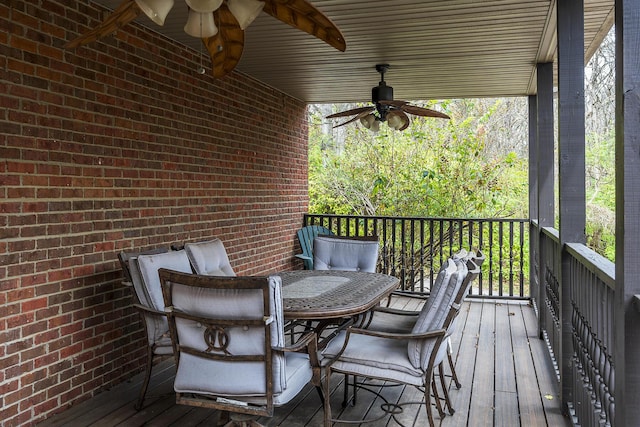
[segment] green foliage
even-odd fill
[[[588,136],[585,155],[586,161],[586,193],[587,197],[586,214],[586,227],[587,245],[595,251],[612,261],[615,260],[615,151],[615,139],[612,131],[610,135],[601,135],[593,134]]]
[[[505,148],[504,141],[495,141],[491,130],[497,120],[493,119],[509,106],[502,100],[450,100],[441,102],[439,108],[444,109],[452,117],[450,121],[439,119],[414,117],[408,129],[402,132],[395,131],[382,124],[377,135],[356,124],[344,126],[346,131],[341,141],[332,140],[322,133],[322,117],[312,115],[310,129],[310,212],[361,215],[468,217],[486,217],[527,216],[527,204],[521,202],[527,198],[527,161],[513,150]]]

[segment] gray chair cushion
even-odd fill
[[[359,376],[390,379],[422,387],[425,372],[421,369],[413,366],[407,356],[407,340],[387,339],[365,335],[352,334],[349,339],[349,344],[338,360],[332,364],[331,369],[347,371]],[[336,337],[332,339],[322,353],[322,363],[326,364],[332,361],[342,348],[346,334],[343,330]]]
[[[129,258],[130,272],[135,291],[141,304],[146,307],[159,311],[164,311],[164,302],[158,272],[159,268],[166,268],[182,272],[190,273],[192,271],[186,253],[182,250],[156,254],[141,255]],[[149,345],[157,345],[163,338],[166,339],[168,331],[168,323],[166,317],[161,315],[145,315]],[[167,354],[172,353],[168,350]]]
[[[466,274],[466,265],[463,261],[457,266],[453,259],[448,259],[443,266],[437,277],[428,299],[420,313],[411,333],[421,333],[434,330],[441,329],[452,305],[456,294]],[[429,341],[410,340],[408,347],[409,358],[414,367],[426,367],[435,342]]]
[[[377,263],[379,243],[377,239],[364,239],[329,236],[319,236],[314,239],[314,248],[313,252],[314,262],[313,266],[314,270],[331,270],[354,271],[375,272]]]
[[[236,362],[225,367],[221,365],[219,370],[213,372],[205,359],[187,354],[182,354],[174,385],[175,392],[208,394],[213,396],[218,395],[233,397],[243,401],[258,404],[264,404],[266,400],[262,397],[265,393],[264,370],[253,369],[247,366],[239,369]],[[278,390],[274,392],[273,403],[277,406],[287,403],[294,397],[308,384],[312,377],[308,355],[298,353],[286,353],[283,363],[287,368],[282,371],[287,388],[277,387]]]
[[[195,243],[186,243],[184,248],[196,274],[219,276],[237,276],[230,264],[227,253],[221,240],[215,238],[214,240]]]
[[[195,392],[216,395],[247,396],[260,396],[266,394],[264,362],[232,362],[206,359],[182,352],[175,382],[175,391],[180,392]],[[207,318],[232,319],[249,318],[262,319],[263,307],[262,293],[258,290],[219,289],[179,286],[173,285],[173,305],[175,310]],[[264,355],[264,327],[247,326],[241,327],[225,328],[229,339],[228,353],[236,355]],[[271,347],[285,347],[284,322],[281,288],[281,280],[279,276],[271,276],[268,281],[271,293],[270,304],[273,321],[270,325],[271,339]],[[206,350],[207,346],[203,339],[204,327],[200,323],[182,318],[176,318],[176,327],[180,344],[199,350]],[[273,352],[273,375],[274,393],[278,394],[287,389],[289,376],[294,374],[287,368],[287,360],[282,352]],[[309,360],[306,356],[306,366],[310,369]]]
[[[144,287],[144,291],[148,306],[160,311],[164,311],[164,302],[158,272],[159,269],[163,268],[186,273],[192,272],[188,257],[184,250],[172,251],[166,253],[149,255],[141,255],[137,257],[137,263]]]

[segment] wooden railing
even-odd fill
[[[567,404],[577,426],[614,426],[615,412],[614,398],[615,372],[613,361],[615,265],[582,244],[568,243],[561,249],[557,231],[550,228],[542,228],[539,233],[539,246],[531,251],[540,253],[540,319],[542,332],[547,339],[552,357],[568,366],[558,366],[559,374],[564,371],[567,378],[560,378],[563,388],[569,397]],[[569,283],[561,288],[560,284],[562,279],[561,262],[563,255],[568,261],[564,264],[569,271],[563,276]],[[567,349],[562,348],[563,334],[571,334],[571,346]],[[571,313],[570,322],[561,322],[561,312]],[[572,326],[569,331],[562,331],[561,324]],[[570,352],[563,356],[562,351]]]
[[[546,338],[552,359],[556,361],[557,371],[566,406],[576,424],[583,426],[615,426],[615,369],[613,361],[615,265],[582,244],[569,243],[561,247],[558,231],[549,227],[541,228],[534,222],[524,219],[482,219],[352,216],[307,214],[304,219],[305,225],[317,224],[325,226],[337,235],[350,236],[376,235],[380,238],[381,252],[378,270],[400,278],[402,290],[413,292],[428,292],[440,266],[447,257],[461,249],[478,248],[487,256],[480,275],[469,297],[494,298],[529,298],[538,310],[541,336]],[[562,274],[562,265],[568,270]]]
[[[337,235],[348,236],[379,236],[381,249],[378,271],[400,277],[401,290],[413,292],[428,292],[443,262],[450,256],[461,249],[478,248],[486,255],[480,276],[473,286],[470,297],[495,298],[530,298],[529,283],[529,219],[481,219],[354,216],[307,214],[304,219],[304,225],[323,225]]]

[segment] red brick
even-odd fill
[[[33,299],[25,301],[22,304],[22,310],[23,312],[28,311],[32,311],[46,307],[47,307],[47,298],[36,298],[38,299]]]
[[[9,363],[0,380],[8,383],[19,377],[26,388],[11,391],[17,395],[36,393],[14,405],[2,405],[1,419],[16,425],[31,423],[60,410],[70,401],[85,399],[100,387],[126,379],[143,364],[145,340],[138,314],[130,308],[131,298],[124,290],[113,288],[122,275],[115,255],[118,251],[148,248],[220,236],[224,240],[238,274],[291,269],[294,244],[270,246],[272,254],[258,259],[252,249],[256,241],[291,240],[306,208],[306,117],[304,104],[239,75],[225,81],[203,80],[184,71],[184,48],[146,33],[145,40],[130,34],[126,57],[120,47],[111,47],[103,53],[92,44],[82,48],[82,54],[61,49],[58,41],[66,39],[73,20],[92,22],[99,20],[98,8],[80,8],[75,4],[47,1],[32,3],[16,2],[16,22],[22,23],[15,36],[7,37],[0,33],[0,44],[13,43],[29,52],[31,61],[0,57],[0,69],[9,70],[0,95],[0,120],[10,133],[0,144],[0,197],[0,278],[0,336],[17,352],[24,340],[33,340],[35,346],[14,355],[32,359],[26,362],[0,352],[0,365]],[[148,45],[158,46],[165,54],[162,66],[148,63]],[[143,57],[142,73],[131,73],[133,66],[123,61]],[[283,111],[278,120],[273,120],[273,110]],[[11,118],[22,123],[5,123]],[[166,81],[179,82],[168,87]],[[44,368],[49,376],[41,378]]]
[[[10,328],[15,328],[29,323],[33,321],[34,316],[32,312],[27,314],[23,314],[12,316],[6,319],[7,321],[7,327]]]

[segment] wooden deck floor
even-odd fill
[[[450,386],[450,394],[456,413],[440,420],[435,410],[436,421],[445,427],[522,426],[570,426],[569,421],[561,415],[557,381],[543,342],[536,337],[536,320],[534,310],[523,302],[491,301],[466,302],[460,314],[453,342],[458,375],[463,385],[461,389]],[[133,407],[142,379],[141,375],[43,422],[38,426],[215,426],[218,416],[216,411],[176,405],[172,390],[174,367],[171,359],[156,365],[144,408],[137,413]],[[288,405],[277,409],[273,418],[263,418],[258,421],[266,426],[300,427],[322,426],[322,406],[316,390],[310,386]],[[342,419],[360,419],[378,414],[380,401],[375,395],[364,391],[359,392],[357,405],[345,409],[341,407],[343,384],[341,376],[336,376],[331,400],[334,414]],[[422,394],[411,387],[394,386],[379,388],[380,394],[390,401],[403,402],[420,400]],[[403,425],[426,426],[426,414],[422,405],[409,405],[397,419]],[[401,425],[388,417],[367,425],[375,427]],[[396,300],[394,306],[414,303]]]

